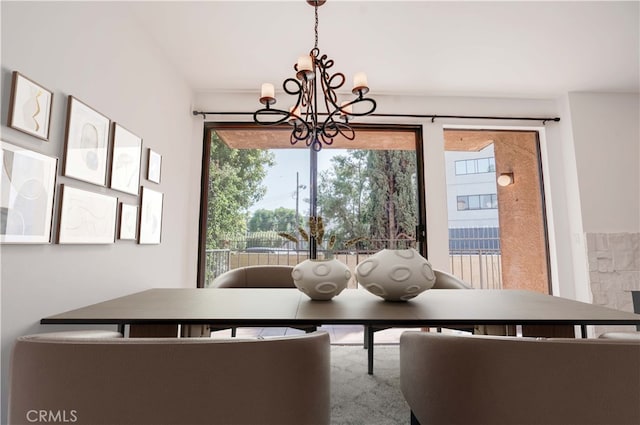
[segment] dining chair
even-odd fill
[[[211,287],[216,288],[296,288],[291,274],[293,270],[293,266],[281,265],[255,265],[233,269],[223,273],[214,279]],[[283,326],[309,332],[317,331],[317,326],[313,325],[306,325],[304,326],[291,324]],[[236,337],[236,327],[217,324],[210,327],[212,331],[222,330],[231,328],[232,337]]]
[[[43,334],[19,337],[12,350],[9,375],[8,424],[67,423],[99,425],[142,424],[168,425],[186,424],[233,425],[248,424],[273,425],[330,424],[330,342],[328,333],[320,331],[314,333],[263,339],[159,338],[139,338],[67,336]]]
[[[640,340],[640,323],[636,327],[636,331],[610,331],[602,333],[598,338],[611,339],[623,339]],[[640,291],[636,290],[631,291],[633,306],[633,312],[639,314],[640,314]]]
[[[409,331],[402,334],[400,340],[400,388],[410,408],[412,424],[456,424],[460,425],[493,424],[545,424],[549,425],[582,424],[640,424],[640,340],[630,341],[595,339],[570,339],[522,338],[476,335],[452,335]]]

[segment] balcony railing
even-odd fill
[[[207,275],[205,287],[209,287],[215,277],[228,270],[246,266],[267,264],[274,265],[289,265],[293,266],[307,259],[309,254],[306,249],[280,248],[269,247],[273,241],[264,241],[261,246],[232,249],[211,249],[206,252]],[[472,247],[474,242],[462,242],[463,249],[450,249],[450,265],[452,273],[477,289],[498,289],[502,287],[501,263],[501,256],[499,248],[499,241],[496,250],[494,242],[474,243],[485,248]],[[410,240],[388,241],[373,241],[367,249],[361,249],[339,250],[332,253],[333,257],[347,264],[353,272],[358,264],[379,250],[385,248],[406,248],[415,246],[415,241]],[[357,283],[353,277],[347,287],[356,289]],[[318,255],[321,259],[328,254],[323,251],[319,251]],[[229,242],[228,246],[237,247],[242,244]]]

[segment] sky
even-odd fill
[[[310,154],[307,149],[273,149],[275,165],[269,169],[263,183],[267,188],[267,192],[264,198],[250,208],[250,212],[260,209],[273,210],[280,207],[296,210],[296,173],[298,173],[299,185],[304,186],[299,193],[299,210],[301,215],[307,215],[309,204],[303,200],[309,200],[309,183],[310,179],[309,160]],[[345,149],[322,149],[318,155],[318,173],[331,168],[331,160],[333,156],[346,153]]]

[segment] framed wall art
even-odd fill
[[[57,158],[49,157],[33,151],[0,141],[0,161],[2,165],[2,172],[0,180],[0,243],[50,243],[56,175],[57,171]]]
[[[138,206],[124,203],[120,203],[120,222],[118,234],[118,238],[121,240],[136,240],[137,232]]]
[[[117,198],[79,189],[65,185],[60,185],[61,195],[61,202],[58,239],[58,243],[63,244],[109,244],[115,241],[116,216],[117,208]]]
[[[110,122],[109,118],[101,114],[72,96],[68,97],[68,111],[63,175],[102,186],[106,186],[107,162],[109,142]]]
[[[149,148],[148,153],[148,158],[147,179],[152,182],[160,184],[161,172],[162,156],[156,152]]]
[[[16,71],[14,71],[12,77],[12,84],[9,108],[8,124],[10,127],[44,140],[48,140],[50,127],[53,93],[39,84],[33,81]]]
[[[163,193],[155,191],[142,186],[141,205],[139,231],[139,244],[159,244],[161,241],[162,215],[163,203]]]
[[[142,145],[142,139],[118,124],[114,122],[113,131],[113,149],[110,188],[134,195],[137,195],[139,190],[140,172]]]

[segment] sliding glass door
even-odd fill
[[[208,287],[216,276],[229,269],[258,264],[281,264],[294,265],[308,258],[333,256],[352,267],[372,253],[382,248],[415,247],[426,255],[424,228],[424,186],[422,168],[422,143],[420,127],[392,126],[356,127],[356,141],[339,141],[315,154],[307,148],[291,147],[288,138],[289,127],[259,127],[250,124],[208,123],[205,130],[201,218],[199,286]],[[321,217],[324,229],[323,239],[315,245],[303,236],[309,231],[309,216]],[[354,280],[349,286],[357,286]]]

